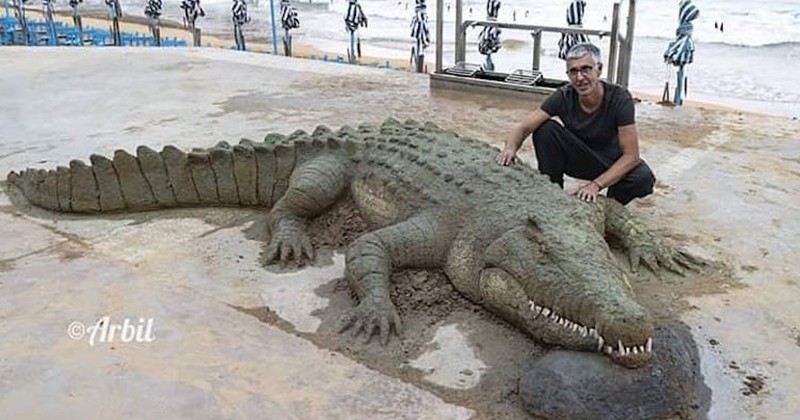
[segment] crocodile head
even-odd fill
[[[582,226],[564,229],[564,224],[556,231],[529,219],[527,225],[511,230],[498,239],[487,249],[486,266],[500,268],[517,286],[512,287],[525,293],[527,307],[513,309],[522,312],[512,316],[523,328],[547,342],[565,347],[597,350],[606,354],[615,362],[632,369],[647,364],[651,355],[653,330],[652,321],[644,308],[635,301],[627,276],[617,263],[601,235],[594,236]]]

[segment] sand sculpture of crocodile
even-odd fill
[[[28,169],[7,177],[33,205],[58,211],[84,213],[130,211],[187,206],[249,206],[269,209],[270,240],[266,250],[269,261],[303,260],[314,255],[304,224],[344,197],[350,197],[366,219],[379,228],[356,239],[346,251],[346,277],[360,299],[356,308],[343,321],[342,326],[370,336],[377,334],[385,342],[393,332],[400,334],[401,322],[390,297],[390,273],[401,268],[441,268],[459,292],[543,342],[568,348],[601,351],[623,366],[636,367],[646,364],[653,350],[653,327],[646,311],[635,301],[626,275],[605,241],[606,234],[620,237],[635,269],[640,261],[653,270],[664,268],[678,272],[699,262],[666,244],[615,201],[603,198],[596,203],[583,202],[567,194],[527,165],[500,166],[493,163],[497,150],[486,143],[439,129],[434,124],[389,119],[379,126],[344,127],[335,132],[321,125],[310,135],[300,130],[288,136],[269,134],[262,143],[246,140],[232,147],[226,143],[187,153],[168,145],[160,153],[141,145],[136,156],[117,150],[112,159],[92,154],[90,167],[77,159],[55,170]]]

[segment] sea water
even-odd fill
[[[693,39],[696,45],[693,63],[686,66],[688,85],[686,99],[722,104],[753,111],[800,118],[800,85],[797,81],[797,72],[800,67],[800,0],[765,0],[758,2],[739,0],[695,0],[693,4],[701,11],[694,23]],[[673,95],[676,82],[676,69],[664,63],[663,54],[678,27],[678,0],[638,0],[632,65],[629,88],[633,91],[660,96],[667,81]],[[410,58],[413,41],[409,24],[414,14],[414,0],[359,0],[369,22],[368,27],[359,29],[363,55],[396,58]],[[294,40],[328,51],[339,51],[344,58],[350,41],[343,22],[348,0],[294,0],[293,5],[298,10],[301,26],[291,32]],[[504,0],[500,8],[499,21],[566,27],[566,10],[570,0]],[[530,68],[532,63],[532,37],[528,31],[504,29],[501,35],[504,47],[492,57],[496,70],[506,72]],[[231,13],[232,0],[201,0],[207,15],[196,24],[207,33],[232,32]],[[252,22],[245,27],[246,36],[264,39],[271,36],[270,0],[249,0],[248,5]],[[565,79],[564,63],[557,58],[559,34],[545,33],[542,39],[541,69],[546,77]],[[586,0],[584,28],[610,30],[614,0]],[[443,60],[445,67],[454,63],[455,0],[445,0],[444,16]],[[463,20],[484,20],[486,16],[486,0],[463,0]],[[480,26],[467,30],[467,62],[482,63],[485,58],[476,51]],[[179,0],[165,0],[163,18],[180,21],[182,17]],[[145,0],[121,0],[125,15],[143,15]],[[435,35],[436,1],[428,0],[429,25],[432,42]],[[606,54],[609,46],[609,38],[590,37]],[[621,2],[620,23],[624,31],[628,1]],[[433,62],[436,47],[433,43],[426,51],[429,63]],[[102,0],[85,0],[85,7],[102,7]],[[274,0],[276,20],[280,17],[279,0]],[[278,22],[278,34],[283,33]]]

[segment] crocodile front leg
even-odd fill
[[[390,298],[390,275],[393,269],[404,268],[421,268],[442,267],[453,228],[441,218],[429,213],[424,213],[404,221],[361,236],[349,247],[346,257],[346,277],[357,295],[359,302],[358,306],[341,320],[339,331],[352,330],[356,337],[364,332],[366,342],[377,332],[381,339],[382,343],[386,344],[392,331],[399,335],[402,327],[401,320]]]
[[[269,213],[270,242],[265,251],[267,263],[279,260],[284,263],[292,258],[298,262],[305,258],[313,260],[313,250],[306,229],[306,221],[318,215],[335,203],[347,186],[347,167],[341,157],[336,155],[325,155],[304,163],[293,172],[286,192],[275,204]]]
[[[605,213],[605,233],[621,239],[627,251],[632,271],[636,273],[641,262],[654,273],[658,274],[660,268],[665,268],[681,275],[685,275],[685,269],[696,270],[706,263],[685,251],[674,248],[663,239],[652,232],[627,209],[615,200],[611,199],[604,199],[600,207]]]

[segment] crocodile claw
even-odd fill
[[[657,275],[660,268],[664,268],[682,276],[685,275],[685,270],[698,271],[705,263],[700,259],[683,250],[674,248],[666,244],[661,240],[651,236],[648,241],[638,241],[628,246],[628,250],[631,269],[634,273],[638,272],[640,264],[645,266]]]
[[[303,229],[296,229],[289,227],[285,227],[277,230],[270,240],[265,252],[267,264],[279,261],[284,264],[293,260],[300,264],[304,259],[308,261],[313,261],[314,257],[314,251],[309,238]]]
[[[387,345],[392,331],[399,336],[402,332],[402,326],[400,318],[395,307],[391,302],[377,303],[365,300],[348,314],[342,318],[339,324],[338,332],[342,333],[348,330],[352,330],[353,337],[357,337],[364,332],[364,343],[367,344],[376,333],[379,335],[382,345]]]

